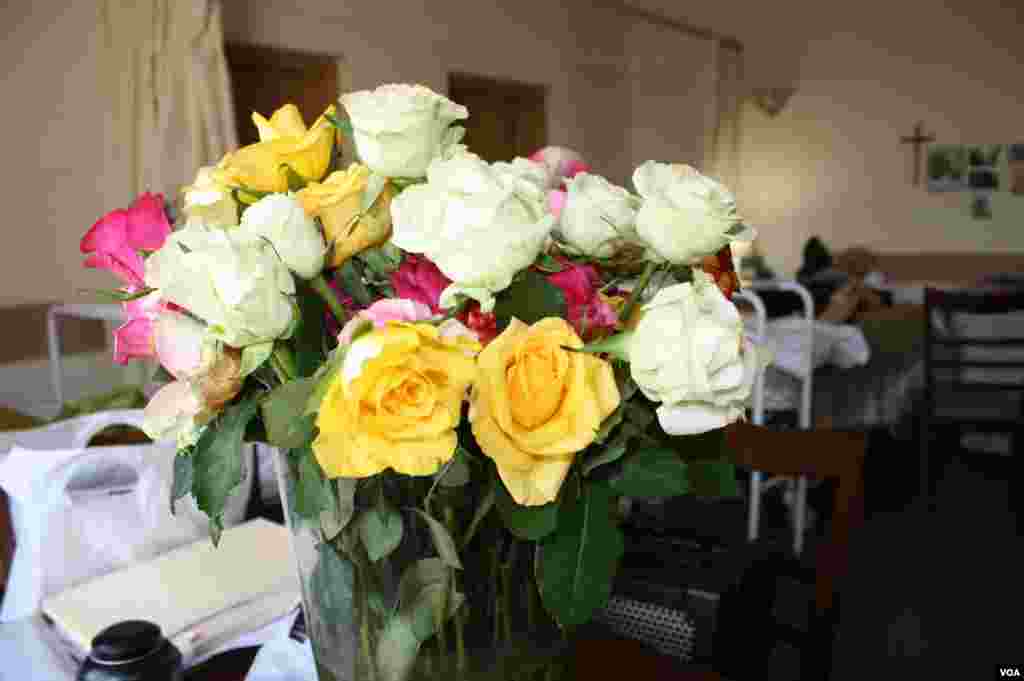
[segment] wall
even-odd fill
[[[453,3],[422,0],[404,1],[398,21],[393,5],[315,0],[305,3],[301,14],[272,4],[240,0],[225,4],[225,31],[229,40],[344,55],[351,68],[354,89],[371,88],[386,82],[419,82],[444,93],[448,71],[459,71],[548,85],[548,142],[584,150],[596,168],[617,182],[626,182],[637,164],[656,151],[697,161],[703,153],[698,128],[706,124],[703,102],[710,95],[712,82],[706,68],[710,55],[709,43],[669,30],[654,28],[623,12],[618,3],[567,2],[554,3],[537,0],[495,0],[491,2]],[[698,112],[674,117],[671,112],[689,107]],[[698,68],[680,73],[680,63]]]
[[[835,249],[858,245],[894,252],[1024,252],[1024,198],[1004,193],[994,195],[992,220],[975,220],[969,215],[970,194],[930,194],[922,187],[912,187],[912,153],[899,139],[920,119],[940,143],[1012,143],[1024,140],[1024,100],[1020,94],[1024,49],[1019,41],[1020,11],[992,1],[948,0],[944,3],[909,0],[898,3],[875,1],[814,11],[809,2],[782,3],[779,11],[806,17],[796,28],[780,22],[747,49],[751,64],[775,44],[782,50],[799,50],[794,75],[774,74],[775,81],[751,82],[754,87],[796,82],[797,93],[779,116],[773,119],[749,106],[744,117],[744,170],[739,200],[745,213],[761,230],[760,246],[772,268],[790,274],[800,267],[802,245],[814,233]]]

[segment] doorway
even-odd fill
[[[258,112],[269,118],[274,111],[289,102],[294,103],[300,111],[307,126],[312,124],[331,104],[336,103],[340,92],[338,57],[314,54],[269,47],[227,43],[225,49],[231,79],[239,146],[245,146],[259,141],[258,132],[251,119],[252,112]]]
[[[525,157],[546,145],[547,86],[507,80],[500,80],[478,75],[462,73],[450,73],[448,83],[449,97],[457,103],[467,107],[470,114],[469,119],[463,122],[466,132],[464,142],[472,151],[488,162],[509,161],[518,156]]]

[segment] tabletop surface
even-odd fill
[[[588,680],[621,676],[633,679],[656,679],[660,681],[728,681],[719,675],[707,669],[685,666],[672,659],[654,653],[638,642],[594,634],[582,638],[576,643],[573,658],[575,678]],[[33,618],[0,624],[0,681],[74,681],[76,670],[75,662],[62,649],[41,618]],[[191,670],[185,676],[185,681],[243,681],[257,652],[257,648],[243,648],[219,655]]]

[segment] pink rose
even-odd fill
[[[152,357],[155,353],[154,334],[154,321],[167,306],[160,298],[158,292],[153,292],[145,296],[123,303],[126,321],[114,331],[114,361],[119,364],[125,364],[132,359]]]
[[[86,267],[107,269],[123,280],[130,288],[137,290],[144,287],[144,266],[140,251],[155,251],[161,247],[171,230],[164,209],[162,194],[144,193],[127,209],[119,209],[109,212],[93,225],[80,241],[80,251],[88,255],[84,263]]]
[[[381,328],[391,321],[412,322],[424,321],[432,317],[432,312],[428,306],[420,302],[412,300],[395,298],[379,300],[366,309],[359,312],[345,324],[338,337],[339,343],[343,345],[350,344],[358,330],[366,326],[372,325],[376,328]]]
[[[594,265],[578,265],[563,263],[564,269],[560,272],[549,275],[548,280],[562,291],[565,296],[567,304],[568,320],[584,339],[590,339],[597,330],[614,328],[618,320],[614,310],[598,293],[602,282]]]
[[[433,262],[424,257],[410,254],[403,261],[399,267],[391,276],[392,283],[396,297],[420,302],[428,306],[433,313],[440,313],[439,301],[441,293],[452,283]]]
[[[558,188],[562,186],[565,180],[570,179],[580,172],[589,172],[591,168],[579,153],[565,147],[547,146],[533,153],[528,159],[544,164],[547,168],[551,179],[550,188]]]
[[[559,220],[567,199],[567,192],[564,190],[552,190],[548,192],[547,202],[549,212]]]

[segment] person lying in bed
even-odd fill
[[[798,281],[809,289],[815,302],[816,317],[820,320],[835,323],[851,323],[857,321],[858,317],[877,309],[891,305],[890,293],[875,288],[882,283],[882,276],[876,271],[874,254],[863,248],[853,248],[841,253],[834,259],[820,240],[813,236],[804,248],[804,263],[797,277]]]

